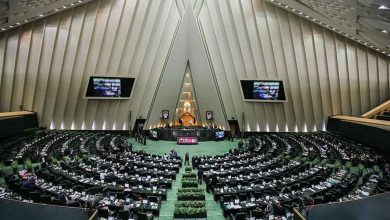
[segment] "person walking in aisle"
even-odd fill
[[[203,170],[199,168],[198,169],[198,184],[201,185],[202,185],[203,174]]]
[[[189,165],[189,154],[190,153],[186,152],[185,157],[185,161],[184,165]]]

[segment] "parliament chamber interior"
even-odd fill
[[[390,219],[390,34],[390,3],[386,0],[309,1],[305,0],[112,0],[5,0],[0,3],[0,219],[141,220],[345,220]]]

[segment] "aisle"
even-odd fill
[[[172,184],[172,189],[169,189],[168,191],[167,200],[161,205],[160,214],[158,218],[154,218],[156,219],[161,220],[172,220],[173,218],[174,209],[174,205],[177,200],[177,196],[178,188],[182,187],[181,186],[182,175],[184,172],[184,166],[179,169],[179,173],[176,175],[176,179]]]
[[[140,151],[138,150],[143,150],[149,153],[164,155],[174,148],[184,159],[184,153],[189,152],[190,156],[199,155],[208,155],[213,156],[226,153],[231,149],[235,148],[240,140],[236,138],[234,142],[226,141],[221,141],[217,142],[213,141],[201,142],[197,145],[182,145],[178,146],[175,142],[169,141],[155,141],[147,140],[147,146],[143,145],[136,142],[134,138],[130,138],[129,140],[133,145],[133,150]],[[179,169],[179,173],[176,175],[176,180],[172,184],[172,189],[168,190],[167,200],[161,204],[160,214],[158,218],[153,218],[156,220],[172,220],[174,211],[174,205],[177,200],[177,196],[178,188],[181,188],[182,175],[185,173],[185,165]],[[222,214],[222,209],[219,202],[214,201],[212,193],[208,193],[205,191],[206,198],[207,220],[225,220]],[[205,183],[203,182],[200,187],[205,190]],[[192,171],[197,173],[197,170]]]
[[[179,173],[176,177],[176,181],[174,181],[172,185],[172,189],[168,190],[168,193],[167,200],[161,205],[160,214],[159,218],[155,218],[155,219],[160,220],[173,220],[174,205],[177,200],[177,194],[178,190],[181,186],[181,184],[182,176],[185,171],[185,167],[184,166],[179,169]],[[214,201],[212,193],[208,193],[205,191],[206,198],[207,218],[207,220],[225,220],[225,219],[222,214],[222,210],[220,204]],[[203,182],[201,186],[199,186],[199,188],[203,188],[205,190],[205,183]],[[197,172],[195,169],[193,172]]]

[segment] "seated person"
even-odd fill
[[[280,203],[273,204],[273,209],[275,217],[276,216],[284,216],[286,215],[286,211],[282,204],[279,202]]]
[[[74,200],[67,196],[66,193],[62,192],[60,193],[58,198],[61,203],[65,205],[69,205],[73,203],[74,203],[78,202]]]

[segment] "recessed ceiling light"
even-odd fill
[[[56,8],[55,11],[59,11],[60,10]]]
[[[67,8],[67,6],[63,6],[63,8]]]
[[[10,24],[9,28],[13,28],[12,24],[11,26]]]
[[[72,3],[69,5],[73,6],[75,4]]]
[[[41,14],[38,16],[42,17],[45,15]]]
[[[302,12],[299,12],[300,15],[302,15]]]
[[[20,25],[19,21],[18,23],[17,21],[16,25]]]
[[[387,30],[383,30],[380,32],[387,34],[389,32]]]
[[[309,16],[307,15],[304,17],[309,18]]]
[[[381,5],[381,7],[380,5],[378,9],[381,10],[386,10],[390,9],[390,8],[384,5]]]
[[[84,1],[80,0],[78,2],[80,3]],[[274,0],[272,0],[272,1],[273,1]]]
[[[3,31],[7,29],[3,28],[1,28],[2,31],[3,29]]]
[[[27,18],[25,21],[24,19],[24,22],[28,22]]]

